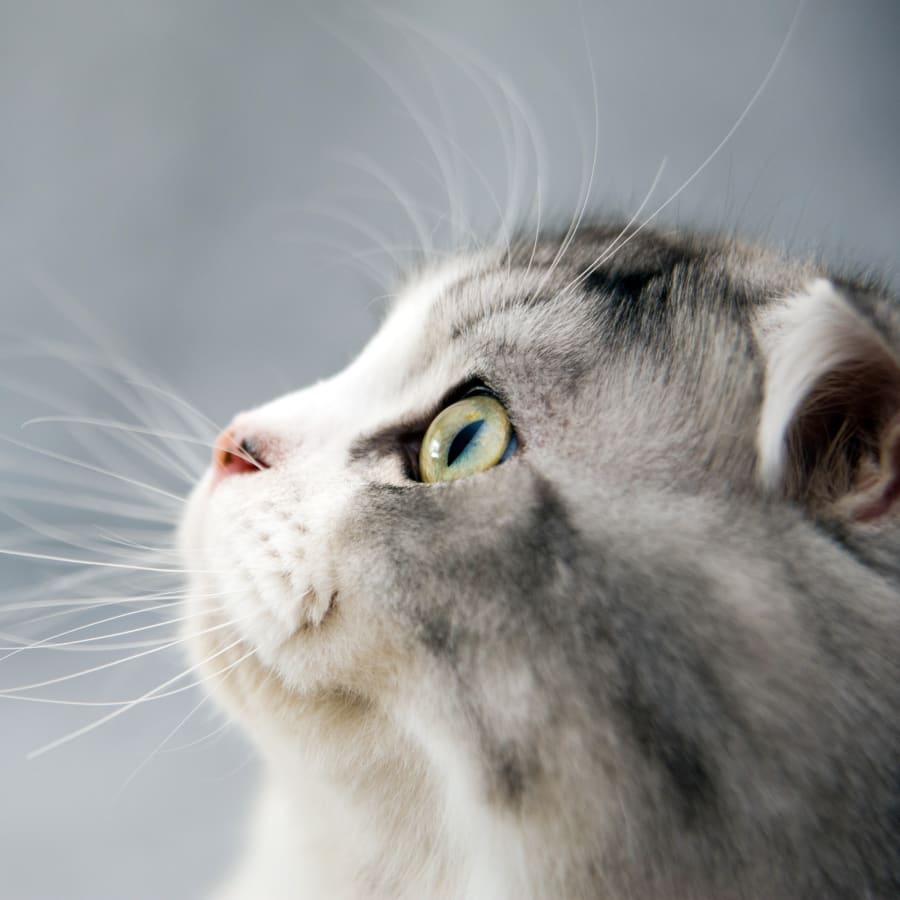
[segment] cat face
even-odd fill
[[[355,685],[361,661],[353,656],[365,643],[380,647],[377,657],[405,653],[400,645],[450,628],[439,612],[445,597],[481,597],[472,613],[487,616],[491,597],[505,592],[498,579],[527,596],[562,563],[545,549],[549,512],[572,500],[591,519],[590,508],[623,500],[630,507],[645,493],[690,491],[697,476],[708,480],[710,463],[727,469],[732,482],[752,477],[752,404],[760,398],[747,340],[734,322],[714,323],[730,343],[735,384],[721,383],[722,395],[706,410],[684,395],[689,378],[705,375],[700,365],[662,359],[665,342],[680,337],[658,334],[652,295],[642,320],[619,304],[623,296],[656,289],[690,258],[687,250],[659,243],[590,276],[588,285],[577,279],[601,243],[581,238],[565,265],[552,266],[558,244],[523,247],[511,256],[462,257],[415,280],[396,302],[382,329],[357,360],[339,375],[238,416],[224,441],[249,446],[261,466],[224,479],[214,467],[195,492],[183,528],[183,542],[198,595],[214,595],[224,618],[237,617],[236,633],[247,639],[257,658],[294,689],[320,689],[343,680]],[[475,384],[499,398],[512,422],[518,446],[505,463],[456,482],[422,484],[416,462],[425,430],[438,413]],[[709,423],[736,408],[748,425],[742,433],[713,434]],[[409,615],[414,606],[419,621],[390,622],[391,615]],[[680,339],[690,343],[694,325],[685,318]],[[760,288],[745,277],[743,303]],[[523,581],[520,573],[540,561],[539,569]],[[518,617],[515,602],[499,616]]]
[[[734,869],[706,865],[705,850],[728,821],[735,848],[763,854],[782,801],[810,813],[800,832],[853,799],[820,793],[828,772],[807,764],[824,741],[847,740],[847,760],[882,754],[887,743],[860,710],[881,707],[870,691],[884,640],[866,628],[864,677],[847,679],[837,708],[829,684],[844,647],[824,654],[817,622],[845,622],[838,598],[857,595],[864,582],[871,603],[883,610],[896,590],[825,536],[807,495],[775,495],[759,472],[776,470],[823,368],[813,349],[796,351],[793,369],[812,374],[795,389],[767,381],[772,348],[789,326],[768,316],[773,299],[804,295],[812,270],[733,244],[644,233],[596,267],[618,230],[587,230],[565,251],[557,238],[499,253],[463,256],[412,281],[360,357],[338,376],[238,416],[217,450],[217,462],[194,492],[180,533],[199,623],[193,645],[212,685],[258,736],[278,734],[279,752],[348,758],[347,744],[414,760],[403,778],[455,785],[457,825],[477,808],[518,819],[525,844],[556,845],[560,857],[574,862],[561,882],[581,892],[601,865],[610,880],[647,887],[672,862],[662,884],[725,883]],[[418,465],[421,443],[434,417],[474,389],[502,404],[514,435],[502,459],[467,477],[427,484]],[[747,800],[747,771],[765,783],[759,804]],[[774,432],[778,461],[762,457]],[[354,756],[354,779],[367,759]]]

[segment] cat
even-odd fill
[[[457,256],[412,275],[376,336],[345,372],[236,417],[217,442],[212,465],[190,498],[178,535],[191,589],[192,650],[208,686],[255,741],[268,771],[245,855],[224,881],[221,900],[296,898],[486,898],[640,898],[886,898],[900,896],[900,310],[884,288],[730,238],[598,224]]]

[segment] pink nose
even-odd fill
[[[214,444],[212,460],[215,481],[229,475],[254,472],[268,467],[261,457],[253,441],[234,427],[228,427],[219,435]]]

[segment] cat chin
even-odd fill
[[[301,760],[330,769],[344,769],[347,750],[365,732],[385,733],[375,722],[383,720],[384,702],[390,692],[384,673],[391,666],[372,664],[363,667],[370,677],[365,684],[346,675],[362,664],[346,636],[321,632],[294,636],[275,654],[265,655],[235,632],[228,630],[190,637],[189,650],[207,689],[232,718],[238,721],[266,758],[288,760],[290,770]],[[353,765],[361,768],[366,760],[354,758]]]
[[[283,515],[278,512],[270,523],[266,516],[267,500],[252,499],[252,524],[237,515],[249,505],[240,476],[214,488],[208,473],[190,495],[178,535],[185,567],[190,573],[185,635],[196,669],[207,688],[253,731],[278,722],[292,730],[294,721],[324,707],[333,713],[349,703],[354,706],[388,686],[400,656],[389,634],[371,615],[371,608],[351,583],[339,584],[327,562],[327,539],[308,540],[319,547],[320,565],[296,566],[287,578],[270,537],[261,550],[252,533],[290,533]]]

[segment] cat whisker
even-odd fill
[[[352,38],[339,32],[332,24],[320,21],[320,26],[356,55],[396,97],[419,131],[431,155],[438,167],[447,199],[454,244],[462,245],[462,237],[471,238],[474,233],[469,220],[464,211],[466,207],[465,194],[459,169],[442,147],[442,140],[446,140],[446,135],[441,135],[431,123],[402,82],[393,76],[387,68],[372,56],[368,49]]]
[[[0,485],[0,496],[23,502],[54,506],[58,508],[76,509],[88,512],[94,512],[126,519],[147,521],[169,526],[174,525],[177,521],[177,515],[167,515],[160,511],[105,498],[98,498],[92,495],[68,493],[62,496],[58,490],[43,489],[30,485],[26,487],[15,485]]]
[[[231,627],[236,623],[251,618],[253,614],[249,614],[225,622],[221,622],[202,630],[185,635],[159,646],[108,662],[99,664],[80,671],[24,685],[0,690],[0,697],[15,697],[25,692],[64,683],[93,674],[110,669],[176,646],[197,637]]]
[[[141,578],[153,579],[154,583],[158,583],[158,575],[148,573],[125,571],[118,572],[114,570],[80,567],[67,570],[61,570],[56,574],[47,578],[30,588],[17,589],[1,596],[14,596],[17,601],[28,602],[45,598],[55,593],[81,591],[83,595],[96,594],[100,588],[94,583],[102,579],[104,593],[119,590],[114,581],[116,575],[123,577],[123,583],[135,588]],[[149,590],[159,589],[150,586]]]
[[[4,699],[51,706],[97,708],[108,708],[113,707],[123,712],[141,703],[162,700],[197,689],[199,685],[211,679],[205,678],[168,690],[163,689],[187,676],[197,668],[221,653],[231,649],[243,641],[240,639],[195,666],[178,674],[163,684],[136,699],[86,701],[61,698],[0,694],[0,701]],[[228,667],[227,671],[246,659],[256,651],[251,650]],[[213,678],[227,670],[221,670],[212,674]]]
[[[507,252],[507,275],[511,265],[511,224],[520,221],[519,197],[525,196],[526,168],[521,151],[521,128],[523,124],[529,136],[538,171],[538,182],[542,170],[541,155],[534,118],[519,95],[503,72],[484,58],[470,49],[451,42],[443,35],[439,35],[393,10],[378,10],[380,16],[394,26],[404,28],[411,37],[410,42],[414,49],[421,54],[419,45],[423,39],[454,64],[476,88],[497,124],[506,162],[504,169],[507,175],[505,209],[499,209],[499,202],[495,202],[500,218],[496,243],[505,245]],[[491,87],[499,93],[505,103],[506,117],[495,101]],[[541,186],[539,182],[536,194],[538,224],[541,218]],[[423,69],[428,73],[429,67],[423,62]]]
[[[115,370],[122,375],[131,375],[136,378],[146,380],[144,374],[128,359],[127,354],[116,351],[113,339],[76,299],[57,282],[46,271],[36,268],[31,271],[31,280],[48,301],[91,342],[101,351],[101,358],[104,362],[103,368],[111,368],[111,363],[115,362]],[[121,402],[121,393],[115,386],[105,382],[102,386]],[[127,403],[122,404],[129,408]]]
[[[102,362],[84,358],[83,354],[66,345],[43,341],[32,341],[35,347],[69,365],[92,383],[96,385],[131,414],[143,421],[149,421],[152,411],[144,405],[142,409],[138,404],[140,396],[124,391],[124,387],[131,386],[124,379],[118,382],[110,378],[101,377],[101,372],[112,371],[122,379],[123,371]],[[178,460],[168,456],[162,461],[167,472],[175,465],[189,482],[195,477],[195,473],[184,467],[195,465],[197,461],[187,456],[177,447],[167,448],[178,456]],[[159,459],[159,450],[149,440],[141,440],[136,437],[129,449],[136,447],[145,452],[149,458]],[[49,405],[59,410],[63,411],[71,408],[71,404],[58,400],[49,399]],[[76,439],[84,446],[85,442],[83,436],[75,435]],[[92,447],[87,446],[91,452],[97,453]]]
[[[120,488],[118,484],[110,484],[106,471],[101,470],[85,476],[84,471],[75,472],[68,468],[55,467],[44,460],[47,454],[37,452],[34,457],[23,457],[15,455],[11,450],[4,455],[5,474],[7,478],[16,478],[13,487],[28,484],[51,482],[68,487],[89,487],[92,492],[102,493],[104,499],[121,500]],[[16,448],[16,438],[2,438],[12,448]],[[104,462],[109,458],[110,453],[103,453]]]
[[[137,532],[133,538],[128,538],[105,529],[98,529],[99,536],[109,545],[126,548],[130,550],[136,550],[161,556],[182,556],[181,551],[173,545],[162,547],[145,544],[137,540]],[[155,537],[166,536],[171,537],[171,533],[157,531],[144,532],[146,537]]]
[[[160,604],[138,610],[132,610],[75,627],[38,641],[20,641],[21,645],[12,648],[0,646],[0,651],[8,651],[4,656],[0,656],[0,663],[21,652],[34,650],[76,648],[104,651],[114,648],[110,645],[104,644],[86,649],[83,645],[131,635],[156,628],[161,628],[185,622],[207,614],[210,610],[221,610],[225,605],[211,606],[173,618],[161,620],[121,631],[104,633],[70,641],[59,641],[58,638],[63,637],[131,616],[147,614],[157,610],[171,608],[172,604]],[[2,640],[18,640],[14,636],[0,633]]]
[[[182,412],[181,417],[185,424],[189,426],[194,424],[198,420],[211,429],[210,437],[222,432],[222,427],[203,413],[188,401],[170,390],[151,383],[128,378],[126,382],[134,387],[138,387],[151,392],[168,401],[171,408],[179,408]],[[188,419],[184,417],[183,412],[190,412],[196,419]],[[198,429],[198,436],[202,436],[202,432]]]
[[[188,486],[193,486],[204,469],[207,458],[205,454],[199,457],[189,455],[187,450],[178,443],[166,444],[162,447],[149,437],[136,432],[129,432],[123,429],[107,429],[107,437],[127,452],[119,458],[124,462],[131,463],[134,459],[134,450],[138,451],[143,459],[153,463],[168,477],[177,476]],[[94,452],[95,457],[105,461],[108,456],[108,445],[91,441],[87,432],[70,428],[69,433]]]
[[[112,595],[108,597],[89,600],[61,600],[35,601],[31,604],[19,604],[17,609],[10,607],[3,609],[7,612],[27,611],[36,606],[40,608],[53,608],[53,612],[15,622],[16,627],[31,627],[53,619],[82,614],[100,608],[118,607],[136,604],[142,604],[138,609],[128,610],[130,614],[139,615],[158,609],[166,609],[176,606],[189,597],[196,599],[213,600],[236,594],[236,591],[220,591],[209,593],[198,593],[187,589],[183,590],[133,596]],[[142,605],[158,599],[167,601],[156,606],[149,607]],[[87,627],[92,627],[99,623],[90,623]],[[0,662],[6,658],[0,656]]]
[[[123,600],[114,599],[92,605],[74,606],[57,609],[51,613],[9,623],[5,627],[17,629],[17,635],[7,631],[2,638],[18,646],[6,648],[7,653],[0,657],[0,663],[26,649],[38,649],[57,638],[82,630],[96,627],[107,620],[80,624],[50,637],[26,637],[22,630],[40,628],[44,623],[59,624],[58,620],[74,617],[79,617],[99,611],[120,610],[124,604]],[[163,609],[170,610],[179,608],[182,604],[182,599],[171,599],[158,604],[141,605],[125,610],[135,616],[151,615]],[[116,617],[110,616],[109,622]]]
[[[119,788],[119,796],[165,747],[168,742],[191,720],[196,713],[208,703],[212,694],[206,693],[201,699],[176,725],[144,760],[132,771]]]
[[[298,231],[292,231],[281,236],[286,240],[291,240],[299,243],[323,247],[335,251],[327,259],[320,261],[324,267],[341,268],[351,266],[364,277],[369,279],[380,287],[390,283],[391,277],[383,269],[378,267],[372,260],[385,256],[385,250],[380,247],[361,250],[352,250],[346,241],[326,237],[319,234],[309,234]],[[393,249],[399,253],[407,253],[413,255],[418,251],[418,247],[398,246]]]
[[[603,264],[645,229],[699,177],[728,143],[750,113],[776,73],[791,41],[802,12],[806,4],[806,0],[798,0],[794,14],[776,54],[762,80],[740,114],[719,142],[686,180],[633,231],[612,250],[605,250],[572,284],[578,283],[598,266]],[[625,228],[620,236],[624,236]]]
[[[24,429],[36,424],[49,423],[91,424],[162,438],[199,443],[211,446],[211,442],[205,442],[194,436],[188,436],[175,432],[167,432],[134,424],[117,422],[113,420],[67,415],[48,415],[33,418],[20,425]],[[33,385],[20,382],[14,379],[6,378],[0,384],[4,389],[60,410],[71,409],[72,402],[58,395],[37,389]],[[79,371],[85,371],[79,367]]]
[[[383,284],[388,280],[383,272],[368,261],[372,258],[384,255],[383,249],[375,248],[353,250],[344,242],[330,239],[317,235],[296,234],[296,240],[335,250],[336,254],[329,263],[335,266],[343,267],[349,264],[358,263],[360,271],[364,270],[377,284]],[[395,245],[395,252],[404,254],[412,258],[421,252],[419,246],[409,245]],[[435,249],[429,252],[433,259],[449,259],[455,255],[449,251],[443,251]],[[370,306],[380,300],[390,299],[394,294],[386,294],[372,299],[366,304]]]
[[[176,753],[191,749],[206,743],[211,742],[220,737],[232,727],[234,723],[223,717],[223,721],[214,729],[201,737],[182,744],[171,747],[167,747],[159,752],[170,753]]]
[[[136,594],[131,593],[121,596],[117,594],[113,594],[103,597],[96,597],[92,596],[75,598],[62,598],[43,600],[33,600],[25,602],[5,605],[0,605],[0,612],[10,612],[27,611],[38,608],[46,608],[73,607],[77,609],[94,606],[129,603],[139,603],[148,600],[185,597],[194,594],[186,589],[176,591],[162,592],[147,594]],[[56,612],[39,619],[33,619],[28,622],[36,622],[60,614]]]
[[[452,134],[452,121],[447,109],[445,98],[431,74],[430,67],[425,64],[420,46],[415,42],[411,42],[411,49],[420,59],[424,76],[428,84],[443,123],[443,139],[453,152],[457,183],[462,187],[466,184],[462,171],[462,163],[466,164],[475,177],[477,183],[500,219],[501,242],[505,244],[507,260],[511,255],[510,237],[506,228],[508,209],[504,210],[493,186],[482,169]],[[481,81],[473,77],[453,54],[445,54],[467,75],[480,91],[492,114],[497,115]],[[467,215],[463,221],[469,244],[479,249],[484,246],[483,241],[479,239],[470,219]],[[464,204],[464,208],[470,206],[467,199]],[[462,245],[455,242],[457,247]]]
[[[56,545],[71,547],[89,552],[104,552],[111,555],[115,551],[124,556],[124,548],[111,546],[108,540],[102,544],[81,539],[84,532],[84,528],[73,528],[71,533],[59,528],[55,528],[46,522],[28,515],[10,504],[0,504],[0,514],[40,537],[49,539]],[[154,552],[161,555],[166,554],[172,555],[175,551],[169,548],[163,549],[145,547],[141,549]],[[131,549],[137,549],[137,545],[133,545]]]
[[[306,211],[313,214],[332,219],[334,221],[348,226],[376,245],[383,254],[388,257],[396,273],[402,271],[404,267],[404,261],[398,254],[396,247],[391,245],[386,236],[375,228],[364,217],[333,207],[317,206],[311,203],[306,205]],[[379,271],[378,276],[379,283],[387,283],[388,279]]]
[[[19,441],[4,435],[0,435],[0,440],[10,444],[48,458],[57,460],[114,479],[176,502],[181,505],[185,499],[178,495],[147,483],[62,454]]]
[[[599,130],[600,126],[599,102],[596,73],[590,47],[587,41],[587,30],[584,25],[582,12],[582,33],[590,75],[593,107],[593,147],[590,165],[587,176],[587,185],[582,187],[582,199],[579,204],[562,241],[553,259],[544,274],[535,293],[540,294],[546,284],[564,258],[581,225],[591,199],[599,154],[600,136]]]
[[[541,131],[537,123],[536,116],[507,78],[498,76],[497,85],[503,94],[508,107],[517,113],[523,123],[530,142],[535,168],[534,198],[529,218],[535,219],[535,230],[528,262],[526,268],[526,277],[530,273],[536,253],[543,222],[543,196],[546,149]],[[510,189],[515,197],[526,195],[525,186],[527,167],[523,164],[520,169],[520,181],[515,181]],[[515,130],[517,142],[521,133],[517,126]],[[515,116],[511,115],[511,120],[515,122]]]
[[[225,783],[236,776],[254,762],[257,758],[255,751],[250,751],[243,761],[220,777],[209,779],[213,783]]]
[[[51,554],[46,554],[0,548],[0,555],[85,566],[141,572],[152,572],[183,575],[192,574],[221,574],[214,570],[190,570],[174,567],[165,567],[145,566],[97,560],[88,560]]]
[[[161,699],[163,695],[159,692],[214,659],[238,646],[242,641],[239,639],[207,657],[206,659],[193,665],[187,670],[167,681],[126,705],[91,723],[82,727],[35,750],[28,754],[28,759],[34,759],[75,739],[101,726],[138,705],[151,699]],[[185,688],[178,688],[179,692],[199,685],[225,672],[229,671],[250,657],[256,651],[250,650],[224,669],[200,679]]]
[[[100,377],[99,373],[109,370],[121,376],[122,369],[111,368],[109,364],[87,359],[85,354],[70,347],[47,342],[33,342],[35,346],[71,366],[94,384],[98,385],[131,414],[141,419],[141,424],[149,420],[154,411],[145,404],[137,404],[141,397],[132,390],[136,382],[124,381],[118,384],[109,378]],[[131,458],[134,449],[138,449],[146,458],[155,462],[169,475],[174,472],[179,475],[189,484],[194,484],[203,464],[195,456],[184,453],[178,444],[167,444],[165,455],[149,438],[155,436],[156,430],[165,435],[172,429],[153,429],[122,423],[120,430],[130,428],[132,441],[126,446]],[[109,449],[87,444],[83,435],[76,434],[72,436],[93,455],[103,459],[109,459]],[[72,404],[50,396],[40,396],[43,401],[61,411],[70,409]],[[22,393],[35,395],[35,391],[13,383],[8,386]],[[189,442],[193,439],[173,431],[169,436],[173,439],[177,437],[182,443]],[[79,423],[78,417],[59,416],[57,420],[62,422]],[[52,421],[54,416],[38,417],[42,421]],[[163,392],[167,400],[172,396],[169,392]],[[106,427],[113,427],[110,422]],[[139,438],[140,433],[146,437]]]
[[[182,433],[155,429],[136,424],[121,422],[115,420],[98,418],[60,415],[56,416],[45,416],[35,417],[22,423],[21,428],[25,429],[39,424],[58,423],[88,425],[131,433],[141,434],[165,440],[175,440],[210,448],[214,447],[214,442]]]
[[[178,604],[168,600],[165,602],[141,607],[120,612],[99,620],[75,626],[48,637],[36,639],[28,639],[7,633],[2,635],[3,639],[18,644],[17,648],[2,648],[9,649],[8,653],[0,658],[0,663],[26,649],[39,649],[54,642],[59,638],[100,626],[109,622],[139,615],[144,615],[162,609],[170,609]],[[14,623],[17,628],[31,627],[58,615],[52,614],[48,616]],[[75,613],[82,614],[98,607],[89,607],[73,610]],[[115,601],[101,605],[107,608],[119,605]],[[99,640],[104,636],[97,636]]]
[[[34,649],[62,653],[76,654],[91,653],[98,654],[160,646],[167,643],[172,639],[170,635],[165,637],[151,638],[144,640],[125,641],[103,644],[98,643],[104,636],[77,641],[54,643],[47,643],[40,646],[0,646],[0,651],[10,651],[23,652]],[[0,639],[7,640],[12,636],[0,633]],[[6,660],[7,656],[0,657],[0,661]]]
[[[660,181],[668,161],[668,157],[663,157],[659,165],[652,181],[641,202],[628,221],[610,243],[606,251],[594,262],[564,286],[563,291],[567,291],[583,282],[595,268],[611,257],[624,243],[618,246],[618,242],[626,235],[640,216],[643,210],[649,202]]]
[[[372,159],[356,152],[342,151],[337,156],[347,165],[353,167],[373,178],[391,193],[394,199],[404,211],[419,240],[419,249],[430,257],[435,251],[434,243],[429,229],[420,213],[421,208],[399,181]]]

